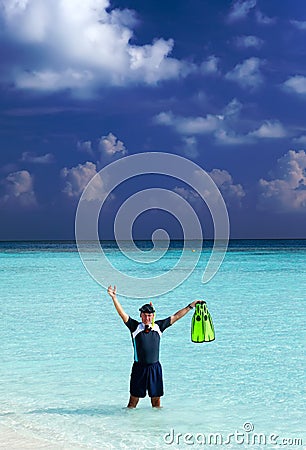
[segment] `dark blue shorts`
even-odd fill
[[[146,396],[146,391],[148,391],[149,397],[159,397],[163,396],[163,387],[162,368],[160,362],[155,363],[147,365],[142,365],[135,361],[132,368],[130,383],[130,394],[133,396],[143,398]]]

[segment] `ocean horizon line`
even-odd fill
[[[228,242],[237,241],[301,241],[305,240],[306,242],[306,237],[291,237],[293,238],[285,237],[281,238],[277,237],[261,237],[257,238],[230,238]],[[76,239],[0,239],[0,243],[18,242],[22,243],[33,242],[41,243],[47,242],[70,243],[77,243]],[[225,239],[216,239],[212,238],[198,239],[187,239],[175,238],[173,239],[154,239],[155,242],[194,242],[203,241],[201,242],[210,241],[225,241]],[[137,238],[133,240],[127,239],[120,240],[112,239],[100,239],[99,242],[152,242],[152,239],[148,238]],[[96,242],[96,240],[90,239],[78,241],[81,242]]]

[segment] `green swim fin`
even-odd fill
[[[196,342],[199,343],[204,342],[204,321],[202,304],[199,301],[195,306],[195,310],[194,314],[192,318],[191,331],[191,338],[192,342]]]
[[[204,342],[209,342],[215,340],[215,334],[214,327],[211,315],[210,314],[207,307],[206,302],[205,301],[203,305],[204,319]]]
[[[191,338],[192,342],[200,343],[213,341],[215,339],[215,335],[214,328],[211,316],[207,308],[206,302],[200,300],[196,305],[194,314],[192,318],[191,331]]]

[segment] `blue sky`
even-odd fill
[[[306,200],[306,129],[305,118],[306,96],[306,6],[304,1],[270,0],[211,1],[199,0],[135,1],[79,0],[0,0],[1,101],[0,112],[0,239],[73,239],[75,210],[81,193],[92,176],[112,161],[141,152],[168,152],[189,158],[209,173],[219,188],[227,204],[233,238],[305,238]],[[178,186],[152,176],[149,180],[135,180],[116,192],[108,202],[104,218],[104,238],[111,238],[115,212],[125,198],[150,184],[176,190]],[[156,225],[161,226],[164,219],[173,232],[173,237],[180,237],[177,225],[164,214],[147,214],[135,225],[139,237],[148,237]],[[200,209],[187,186],[182,186],[179,193]]]

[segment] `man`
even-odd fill
[[[151,304],[145,304],[140,309],[140,314],[141,322],[132,319],[124,310],[118,300],[116,294],[116,287],[108,286],[108,292],[120,317],[129,329],[131,333],[134,349],[134,361],[131,374],[130,385],[130,396],[128,408],[135,408],[139,402],[139,398],[144,398],[147,390],[151,400],[152,407],[160,407],[160,398],[163,394],[163,387],[162,368],[159,359],[159,354],[160,338],[164,330],[188,313],[196,305],[197,299],[184,308],[167,318],[153,322],[155,310]]]

